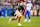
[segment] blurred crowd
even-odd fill
[[[27,2],[29,0],[0,0],[0,5],[18,5],[18,3],[24,1],[25,2],[26,1]],[[40,4],[40,0],[32,0],[30,1],[34,4],[32,5],[39,4],[40,6],[39,2]]]
[[[20,5],[21,2],[27,2],[28,0],[0,0],[0,11],[2,11],[2,12],[0,12],[0,16],[4,16],[5,17],[9,15],[10,18],[11,14],[13,14],[14,17],[14,14],[17,8],[18,8],[18,5]],[[34,16],[34,14],[35,13],[34,10],[37,10],[37,16],[38,16],[38,13],[40,9],[40,0],[31,0],[31,3],[33,4],[33,8],[35,9],[33,10],[33,16]],[[1,14],[1,13],[3,13]],[[5,14],[3,15],[3,14]],[[1,9],[2,9],[2,10]],[[7,13],[6,12],[7,12]],[[10,14],[9,14],[10,13]],[[7,14],[7,15],[6,14]],[[6,16],[5,16],[6,15]]]

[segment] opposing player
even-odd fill
[[[28,21],[27,20],[27,15],[28,13],[29,21],[27,22],[31,22],[30,17],[30,12],[33,7],[32,3],[30,2],[32,1],[28,1],[28,4],[27,2],[26,7],[25,18],[24,22]]]
[[[22,26],[20,23],[21,16],[22,16],[18,9],[17,9],[14,15],[16,14],[16,17],[12,18],[14,19],[9,19],[9,23],[13,20],[17,20],[18,18],[18,26]]]

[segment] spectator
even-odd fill
[[[37,4],[39,4],[39,1],[37,1]]]
[[[37,16],[39,16],[39,5],[37,5]]]
[[[0,6],[0,18],[1,16],[2,10]]]
[[[9,7],[8,10],[8,14],[10,18],[11,16],[11,8]]]
[[[33,15],[34,17],[35,10],[33,7]]]
[[[6,17],[6,8],[5,6],[2,10],[3,14],[3,17]]]
[[[13,12],[13,17],[16,10],[17,10],[16,7],[14,7]]]

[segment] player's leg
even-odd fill
[[[18,22],[18,26],[22,26],[20,23],[21,16],[20,18],[19,16]]]
[[[16,15],[16,17],[12,19],[10,18],[8,22],[9,24],[12,20],[16,20],[18,17]]]
[[[25,18],[24,22],[28,21],[27,20],[27,10],[25,13]]]
[[[19,16],[18,23],[20,23],[21,16],[20,18]]]
[[[30,17],[30,12],[28,12],[29,21],[27,22],[31,22]]]
[[[16,20],[16,18],[11,19],[11,17],[8,22],[9,24],[12,20]]]

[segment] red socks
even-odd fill
[[[18,23],[20,23],[21,16],[20,18],[19,16]],[[16,20],[16,18],[11,19],[14,20]]]
[[[16,18],[14,18],[11,20],[16,20]]]
[[[20,23],[21,16],[20,18],[19,16],[18,23]]]

